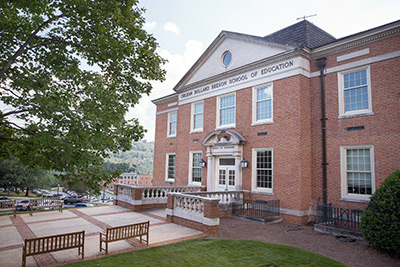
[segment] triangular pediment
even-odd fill
[[[177,91],[184,86],[192,84],[214,76],[220,75],[224,73],[247,65],[258,61],[293,49],[293,47],[276,43],[261,37],[223,31],[219,35],[198,60],[175,87],[174,90]],[[226,67],[223,63],[223,56],[227,51],[231,51],[232,57],[231,62]]]

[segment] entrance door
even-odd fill
[[[233,158],[220,158],[219,160],[218,175],[218,190],[235,190],[235,159]]]

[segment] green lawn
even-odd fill
[[[162,266],[239,266],[312,266],[346,266],[346,265],[321,255],[297,248],[279,244],[256,241],[252,240],[230,239],[193,239],[178,243],[120,254],[113,255],[91,260],[75,263],[68,266]]]

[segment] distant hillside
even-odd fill
[[[144,141],[134,142],[130,151],[125,152],[121,152],[118,154],[110,154],[110,157],[105,162],[110,162],[116,164],[121,163],[125,163],[130,165],[130,166],[135,168],[135,173],[140,174],[153,174],[153,164],[154,146],[154,142],[147,142],[146,140],[142,140]]]

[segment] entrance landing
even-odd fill
[[[20,214],[15,218],[12,216],[0,216],[0,266],[21,266],[22,260],[22,250],[24,239],[60,234],[85,230],[85,259],[95,258],[104,256],[105,252],[99,252],[99,233],[104,231],[107,227],[112,227],[146,221],[150,221],[149,242],[149,247],[162,245],[181,241],[186,239],[203,237],[208,236],[200,231],[171,223],[166,222],[165,209],[157,209],[140,212],[133,212],[128,209],[118,206],[102,206],[95,207],[64,210],[62,214],[58,211],[36,212],[31,216],[28,214]],[[32,257],[27,257],[27,266],[54,266],[73,261],[78,261],[80,257],[77,252],[77,248],[68,250],[39,255]],[[109,248],[109,254],[125,252],[145,248],[147,246],[136,239],[131,239],[110,243]]]

